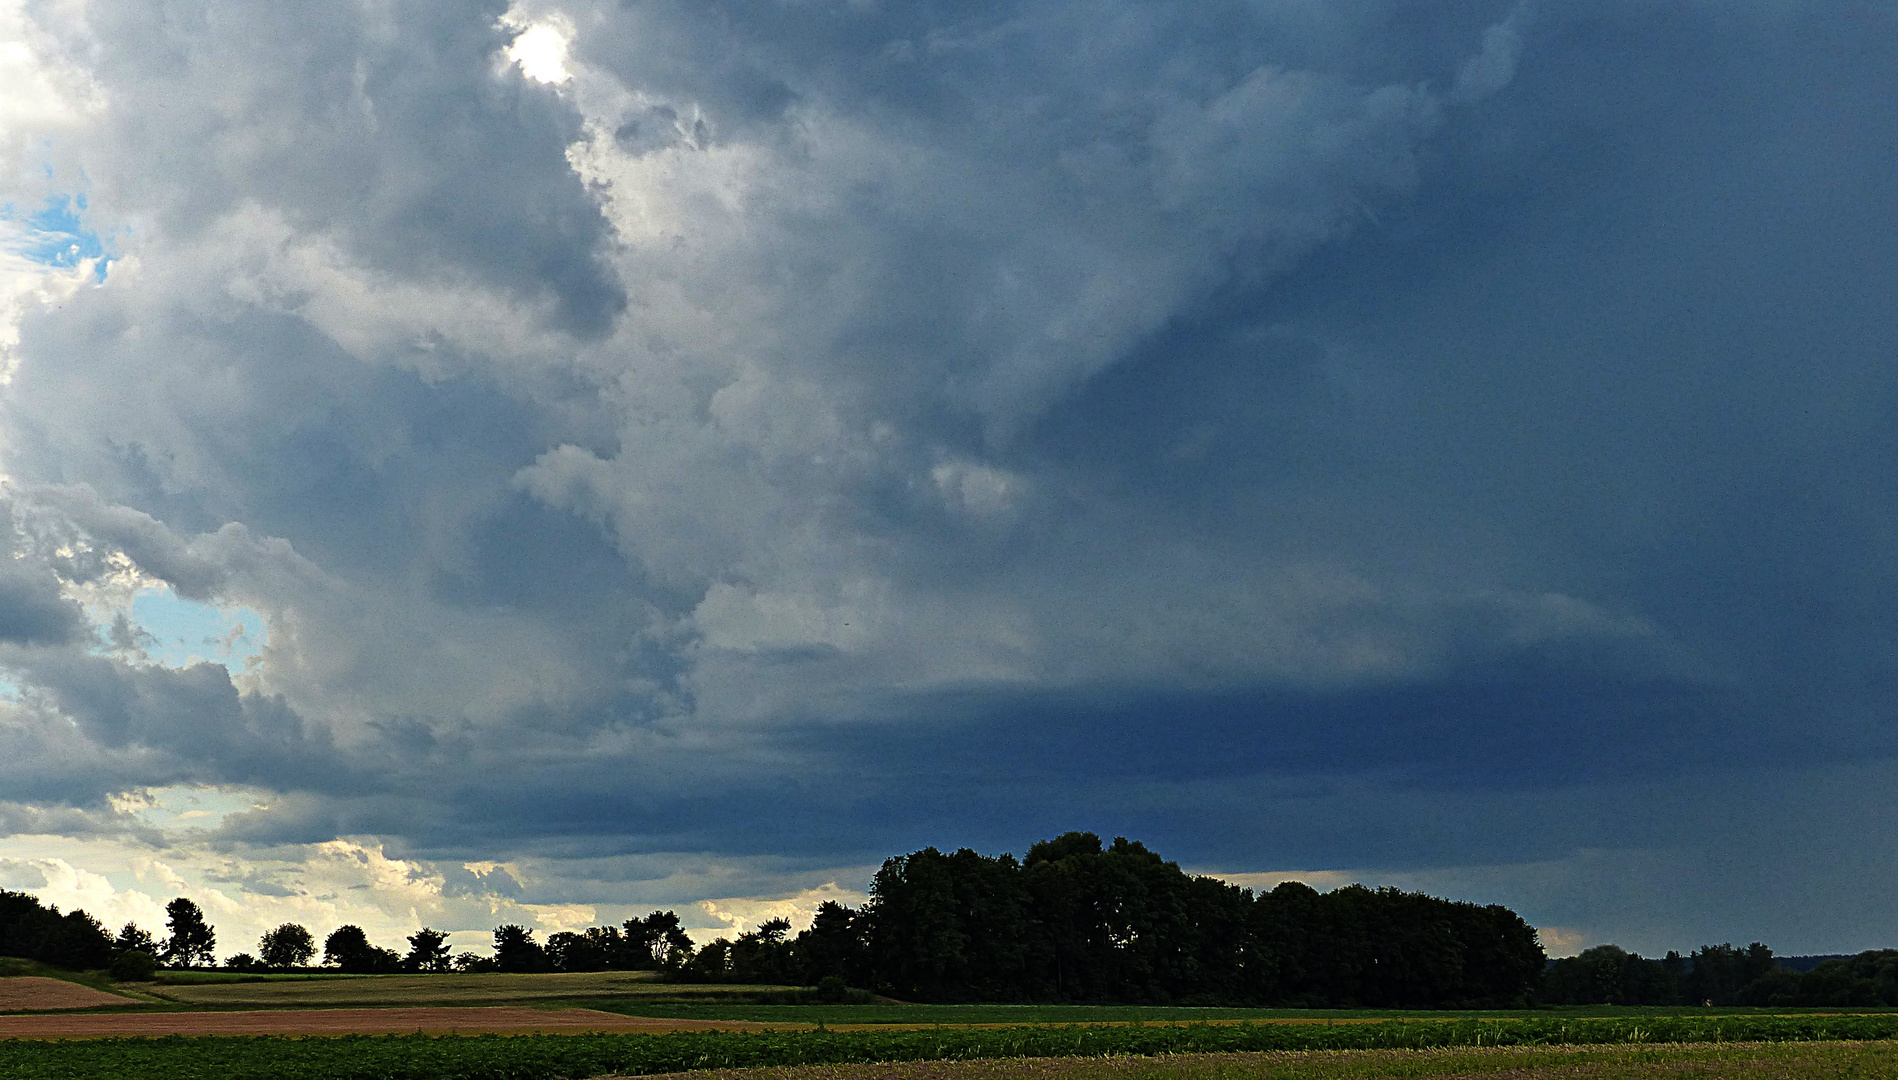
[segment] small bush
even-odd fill
[[[133,949],[121,952],[113,960],[108,970],[109,975],[115,980],[124,982],[135,981],[149,981],[153,979],[157,970],[157,960],[152,954],[141,950]]]

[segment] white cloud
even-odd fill
[[[819,907],[828,902],[853,907],[862,907],[870,899],[866,893],[842,887],[833,881],[789,896],[709,899],[700,902],[698,908],[722,925],[722,931],[702,932],[697,937],[730,937],[752,931],[764,922],[783,918],[790,923],[792,935],[809,928]]]
[[[114,930],[129,920],[163,936],[165,902],[181,894],[199,903],[216,931],[220,956],[256,951],[257,940],[267,930],[286,921],[304,924],[319,938],[343,924],[360,925],[376,943],[404,951],[406,935],[425,925],[452,932],[455,947],[487,952],[493,926],[512,921],[548,932],[591,925],[595,909],[585,904],[525,902],[496,893],[445,890],[442,873],[422,862],[391,858],[374,838],[354,838],[261,850],[218,849],[174,831],[176,843],[157,849],[116,840],[17,835],[0,839],[0,886],[26,890],[65,909],[83,908]]]

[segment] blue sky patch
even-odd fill
[[[106,274],[106,247],[101,237],[82,220],[88,206],[85,194],[48,196],[37,211],[25,213],[15,204],[10,203],[0,206],[0,219],[17,221],[26,227],[27,237],[15,249],[17,253],[36,263],[69,270],[89,259],[99,260],[95,268],[96,281],[104,281]]]
[[[140,593],[132,603],[132,619],[150,638],[140,638],[145,650],[153,660],[169,667],[182,668],[206,660],[239,670],[260,654],[268,641],[263,616],[246,607],[224,608],[180,598],[168,588]]]

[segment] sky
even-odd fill
[[[362,926],[384,945],[429,924],[477,951],[504,920],[553,932],[675,907],[702,939],[863,896],[882,859],[928,845],[1011,852],[1073,828],[1140,839],[1189,869],[1245,883],[1389,884],[1516,908],[1557,956],[1606,941],[1648,953],[1759,939],[1788,954],[1898,946],[1898,159],[1898,5],[1888,0],[1042,0],[521,0],[504,3],[0,0],[0,581],[0,885],[156,930],[172,895],[203,905],[228,956],[278,922]]]

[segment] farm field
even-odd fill
[[[1846,1076],[1869,1078],[1898,1077],[1898,1043],[1875,1043],[1715,1044],[1627,1047],[1556,1047],[1389,1051],[1339,1051],[1182,1055],[1154,1058],[1050,1058],[710,1070],[650,1077],[646,1080],[1375,1080],[1379,1078],[1494,1077],[1521,1080],[1679,1080],[1719,1077],[1740,1080],[1800,1080]]]
[[[199,1011],[151,1011],[132,1013],[46,1013],[0,1016],[0,1039],[97,1038],[184,1036],[439,1035],[518,1034],[613,1032],[655,1033],[684,1030],[762,1030],[765,1026],[743,1022],[638,1018],[586,1009],[555,1009],[514,1006],[338,1008]]]
[[[1320,1068],[1319,1076],[1619,1076],[1836,1075],[1891,1076],[1898,1016],[1578,1019],[1301,1024],[974,1027],[867,1031],[678,1031],[667,1033],[392,1035],[341,1034],[357,1012],[368,1025],[396,1014],[390,1010],[316,1010],[305,1015],[333,1020],[331,1026],[290,1037],[0,1038],[0,1080],[29,1077],[272,1080],[312,1076],[343,1080],[554,1080],[726,1070],[820,1068],[825,1076],[873,1078],[887,1061],[928,1064],[919,1075],[953,1077],[952,1062],[999,1070],[1004,1059],[1025,1078],[1053,1065],[1028,1059],[1064,1059],[1120,1069],[1169,1068],[1193,1058],[1214,1076],[1255,1075],[1260,1062]],[[124,1020],[245,1023],[296,1016],[282,1011],[120,1014]],[[1625,1058],[1538,1057],[1540,1072],[1522,1072],[1522,1062],[1490,1068],[1506,1056],[1582,1050],[1623,1053]],[[10,1019],[46,1023],[115,1017],[64,1014]],[[1779,1044],[1742,1061],[1728,1058],[1754,1044]],[[1690,1043],[1711,1044],[1711,1048],[1677,1056]],[[437,1012],[466,1015],[480,1010],[446,1009]],[[554,1025],[559,1013],[541,1012]]]
[[[792,989],[785,987],[668,984],[655,981],[651,972],[509,974],[505,973],[253,979],[241,981],[166,981],[144,987],[145,991],[159,998],[184,1005],[223,1008],[306,1008],[310,1007],[460,1005],[548,1002],[580,998],[613,1000],[621,1011],[638,1008],[641,1000],[690,998],[709,999]],[[707,1019],[745,1019],[740,1017],[703,1017]]]
[[[132,999],[73,982],[41,976],[0,977],[0,1011],[87,1009],[105,1006],[121,1006],[133,1003]]]
[[[1388,1020],[1517,1019],[1785,1015],[1898,1012],[1883,1008],[1771,1008],[1725,1007],[1710,1009],[1652,1006],[1626,1007],[1602,1006],[1523,1010],[1433,1011],[1070,1005],[920,1005],[916,1004],[806,1005],[760,1004],[743,1000],[651,1001],[601,999],[586,1006],[611,1011],[636,1009],[642,1016],[851,1027],[873,1025],[963,1025],[1226,1022],[1243,1021],[1318,1022]]]
[[[693,1080],[1342,1080],[1415,1077],[1495,1077],[1511,1080],[1592,1080],[1735,1077],[1784,1080],[1824,1077],[1898,1078],[1898,1042],[1828,1040],[1597,1045],[1435,1046],[1208,1052],[1190,1049],[1191,1040],[1173,1040],[1184,1052],[1115,1053],[1097,1040],[1065,1038],[1057,1035],[1011,1046],[997,1040],[863,1037],[816,1033],[617,1035],[246,1037],[0,1040],[0,1080],[58,1077],[64,1080],[284,1080],[316,1076],[331,1080],[545,1080],[643,1076]]]

